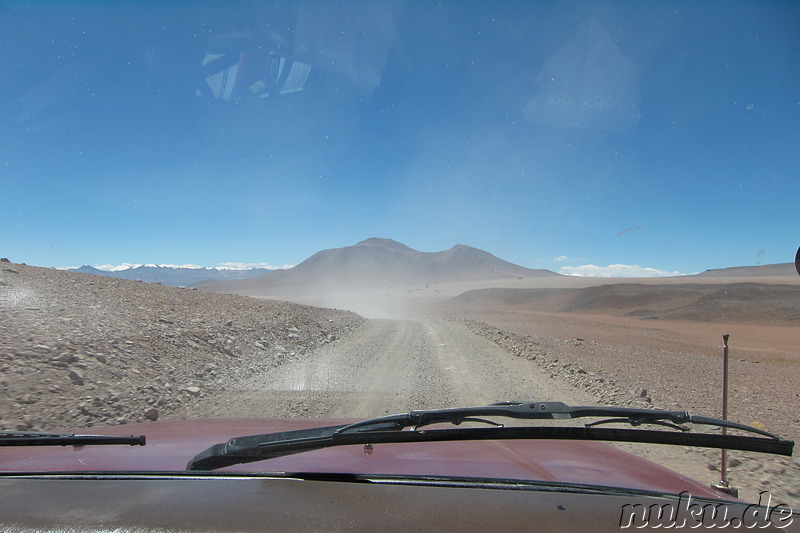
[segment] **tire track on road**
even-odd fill
[[[226,396],[206,399],[194,405],[188,416],[365,418],[412,410],[486,404],[506,400],[557,400],[575,404],[592,403],[593,399],[585,393],[559,380],[552,379],[532,361],[512,355],[495,344],[472,333],[463,325],[443,319],[426,317],[406,320],[371,320],[351,335],[303,357],[249,378],[228,388]]]

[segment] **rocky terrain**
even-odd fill
[[[361,324],[364,319],[352,313],[230,295],[212,293],[2,262],[0,270],[0,429],[49,430],[153,420],[171,416],[186,408],[189,403],[208,397],[231,382],[289,361],[325,344],[333,343]]]
[[[490,340],[507,351],[523,358],[537,362],[548,374],[551,379],[565,382],[592,395],[599,404],[630,407],[684,410],[705,416],[720,417],[721,398],[716,380],[720,374],[719,361],[673,350],[651,348],[645,350],[576,338],[569,339],[543,335],[514,333],[477,320],[457,319],[477,335]],[[731,391],[729,419],[773,432],[797,442],[800,437],[800,416],[796,409],[800,402],[800,395],[794,385],[796,376],[786,376],[773,366],[734,358],[731,362]],[[728,478],[744,499],[757,501],[760,491],[768,491],[777,499],[797,509],[800,504],[800,460],[790,458],[735,451],[728,454]],[[644,453],[650,459],[697,479],[702,479],[698,472],[719,470],[719,450],[656,446],[643,451],[641,445],[636,445],[635,454]]]
[[[411,409],[474,404],[516,398],[686,410],[708,416],[719,416],[719,358],[703,356],[686,335],[677,343],[675,334],[653,329],[580,321],[571,313],[539,314],[483,309],[481,318],[469,302],[443,308],[459,318],[420,317],[414,320],[367,320],[349,312],[39,268],[0,262],[0,429],[51,430],[184,417],[239,416],[367,417]],[[748,352],[738,348],[731,362],[731,418],[797,440],[800,436],[797,363],[790,352]],[[734,452],[730,456],[730,479],[747,500],[756,501],[761,490],[794,507],[800,506],[800,464],[794,459]],[[717,479],[718,451],[639,445],[632,451],[696,479]],[[663,322],[626,319],[625,324]]]

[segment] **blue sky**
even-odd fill
[[[242,2],[190,10],[185,6],[144,8],[121,2],[105,8],[75,2],[39,12],[12,4],[0,11],[0,63],[7,73],[0,82],[0,255],[31,264],[54,267],[138,263],[216,265],[227,261],[294,265],[319,250],[349,245],[373,236],[388,237],[423,251],[439,251],[458,243],[475,246],[518,264],[568,273],[625,275],[633,264],[657,273],[691,273],[713,268],[792,261],[800,239],[797,204],[800,189],[800,7],[793,2],[410,2],[360,8],[328,3],[320,14],[301,4],[285,9]],[[265,97],[245,74],[277,57],[310,69],[300,91],[278,94],[286,79],[262,77],[277,88]],[[239,84],[228,100],[213,92],[212,68],[202,68],[219,49],[235,55]]]

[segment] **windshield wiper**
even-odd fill
[[[794,442],[756,428],[728,421],[692,415],[686,412],[599,406],[569,406],[560,402],[503,402],[488,406],[416,411],[341,425],[233,438],[227,442],[214,445],[194,457],[187,465],[187,470],[212,470],[227,466],[295,454],[333,446],[360,444],[470,440],[540,439],[600,440],[698,446],[753,451],[791,456]],[[467,421],[497,424],[481,417],[502,417],[518,419],[569,419],[589,417],[607,418],[582,426],[526,426],[429,430],[419,429],[432,424],[447,423],[458,425]],[[725,427],[762,435],[763,437],[701,433],[691,433],[687,428],[677,425],[687,423]],[[653,424],[679,429],[680,432],[602,428],[595,426],[613,422],[625,422],[634,426]]]
[[[146,439],[144,435],[133,436],[78,435],[71,433],[52,433],[17,431],[0,431],[0,446],[59,446],[112,445],[146,445]]]

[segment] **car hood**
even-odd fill
[[[410,476],[437,476],[528,480],[598,485],[676,494],[686,491],[699,497],[728,498],[724,494],[678,473],[604,443],[588,441],[538,440],[506,440],[381,444],[370,446],[340,446],[223,468],[215,472],[248,472],[378,474]],[[184,471],[189,460],[210,446],[237,436],[287,431],[355,422],[350,419],[198,419],[156,422],[80,430],[75,433],[106,435],[146,435],[146,446],[10,447],[0,450],[0,473],[105,472],[166,472]]]

